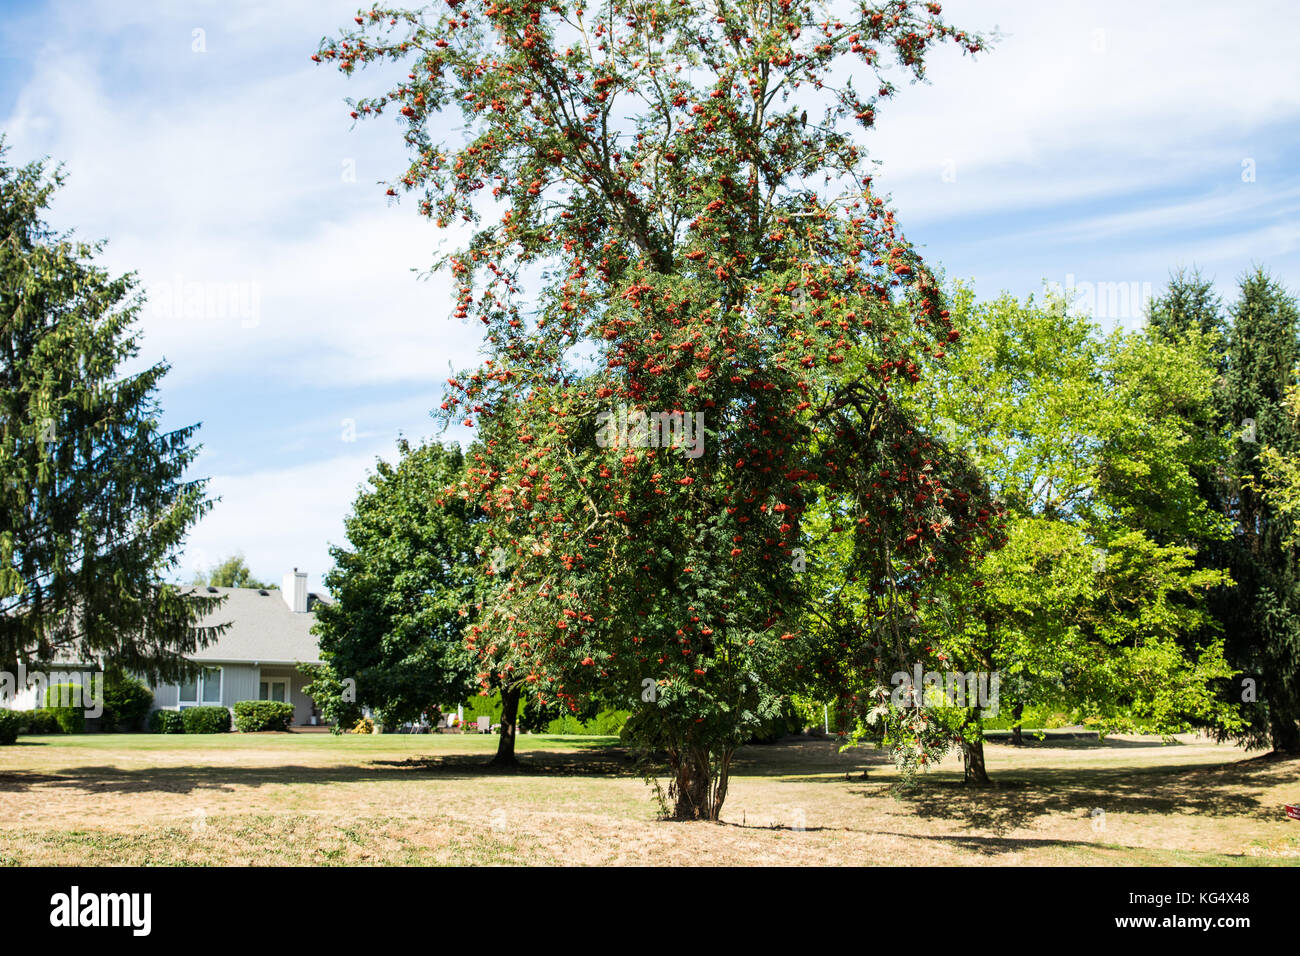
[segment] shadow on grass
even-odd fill
[[[1263,803],[1261,792],[1300,778],[1300,759],[1256,758],[1207,767],[1022,768],[995,775],[991,786],[971,787],[964,784],[960,773],[945,771],[929,775],[924,783],[905,789],[887,785],[855,791],[862,796],[877,797],[892,795],[907,805],[918,818],[961,822],[968,828],[1003,833],[1032,824],[1037,818],[1054,813],[1087,817],[1096,809],[1109,813],[1142,814],[1167,816],[1188,815],[1246,818],[1276,815],[1274,802]]]
[[[1155,746],[1183,746],[1182,742],[1175,739],[1161,743],[1154,743],[1150,740],[1136,740],[1113,737],[1100,738],[1096,731],[1062,731],[1050,730],[1042,731],[1044,739],[1038,739],[1037,732],[1025,730],[1022,743],[1014,746],[1025,749],[1043,748],[1062,749],[1118,749],[1149,748]],[[990,743],[1010,745],[1012,735],[1010,731],[986,731],[985,740]]]
[[[618,744],[615,737],[584,739],[562,738],[564,749],[549,750],[537,748],[560,739],[532,735],[520,739],[516,766],[493,766],[494,751],[366,759],[364,750],[347,752],[358,762],[330,765],[264,764],[244,766],[190,764],[153,766],[127,769],[105,764],[69,766],[55,770],[0,769],[0,792],[21,792],[38,785],[95,792],[147,792],[180,793],[275,785],[384,782],[391,783],[411,779],[471,780],[476,778],[523,776],[637,778],[643,776],[631,752]],[[859,760],[841,758],[832,742],[794,738],[789,743],[744,748],[733,763],[733,774],[754,776],[795,777],[842,774],[844,768],[858,766]],[[238,749],[237,738],[231,738],[232,750]],[[214,755],[231,752],[215,749]]]
[[[176,765],[129,769],[106,765],[77,766],[55,771],[0,770],[0,793],[24,791],[37,786],[76,789],[89,793],[108,792],[135,793],[141,792],[188,793],[199,791],[230,791],[238,787],[341,784],[348,783],[393,783],[413,779],[471,780],[491,776],[582,776],[635,777],[634,764],[619,751],[591,752],[555,752],[533,751],[522,757],[519,767],[490,766],[491,755],[448,755],[325,766],[282,765],[258,766]]]
[[[1239,818],[1262,817],[1274,813],[1273,799],[1263,802],[1264,791],[1300,779],[1300,759],[1255,758],[1208,766],[1032,767],[995,772],[992,787],[967,787],[958,771],[933,771],[916,788],[900,789],[892,780],[873,785],[872,772],[893,767],[888,753],[864,747],[840,754],[834,741],[796,738],[776,744],[742,748],[733,765],[733,777],[789,778],[804,783],[839,783],[848,794],[871,799],[894,798],[920,820],[942,821],[991,834],[1007,833],[1051,814],[1077,815],[1083,820],[1097,807],[1109,813],[1168,815],[1189,814]],[[187,794],[275,786],[483,780],[494,777],[534,777],[636,779],[641,775],[629,751],[608,741],[592,741],[590,746],[560,750],[520,748],[518,767],[500,768],[490,765],[493,754],[433,754],[313,766],[293,765],[217,766],[198,763],[124,768],[108,765],[69,766],[61,769],[0,770],[0,794],[48,788],[93,793],[160,793]]]
[[[423,771],[438,775],[480,776],[485,775],[509,776],[520,775],[638,777],[633,755],[623,748],[606,746],[598,750],[593,749],[564,752],[530,751],[518,754],[518,764],[503,766],[491,763],[491,757],[457,754],[415,757],[396,760],[375,760],[370,765],[410,771]]]

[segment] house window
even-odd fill
[[[259,699],[266,701],[286,702],[289,698],[289,683],[287,678],[272,678],[261,680],[259,688]]]
[[[180,707],[220,704],[222,699],[222,669],[218,667],[202,668],[198,676],[178,685],[178,703]]]

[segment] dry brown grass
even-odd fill
[[[332,737],[318,734],[195,737],[107,736],[25,738],[0,754],[0,864],[505,864],[510,863],[708,865],[743,864],[1300,864],[1300,824],[1285,819],[1280,806],[1300,799],[1300,760],[1249,759],[1241,750],[1189,736],[1167,746],[1152,738],[1072,739],[1059,734],[1018,748],[991,742],[987,749],[993,788],[963,787],[959,762],[951,759],[905,789],[886,755],[870,749],[838,753],[832,742],[801,739],[741,751],[721,825],[660,822],[649,789],[613,741],[587,738],[521,737],[522,771],[506,774],[485,769],[494,738],[443,736]],[[1104,810],[1104,829],[1094,829],[1093,809]]]

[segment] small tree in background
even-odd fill
[[[443,487],[463,479],[464,459],[459,447],[431,442],[415,446],[402,439],[395,464],[380,459],[344,523],[349,546],[330,548],[335,564],[323,579],[335,601],[317,605],[315,629],[327,669],[313,673],[312,696],[324,704],[326,718],[352,723],[363,706],[376,710],[385,724],[416,720],[438,705],[464,700],[470,688],[471,661],[463,642],[464,609],[477,595],[481,524],[473,509],[457,499],[439,502]],[[344,680],[354,681],[355,699],[346,700]]]
[[[276,589],[278,585],[271,583],[264,583],[253,577],[242,553],[236,553],[210,568],[206,574],[201,573],[196,575],[192,583],[196,585],[233,588]]]

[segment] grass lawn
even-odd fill
[[[495,748],[495,737],[310,734],[178,736],[128,735],[22,737],[16,746],[0,747],[0,865],[491,864],[1015,864],[1019,865],[1300,864],[1300,823],[1285,819],[1281,804],[1300,801],[1300,759],[1269,761],[1189,735],[1168,746],[1153,738],[1078,739],[1056,732],[1018,748],[1000,742],[985,745],[993,789],[962,787],[960,759],[952,758],[903,791],[888,756],[869,748],[840,754],[833,742],[801,739],[743,749],[737,760],[721,825],[661,822],[651,793],[612,738],[523,736],[518,745],[525,769],[505,774],[483,768]]]

